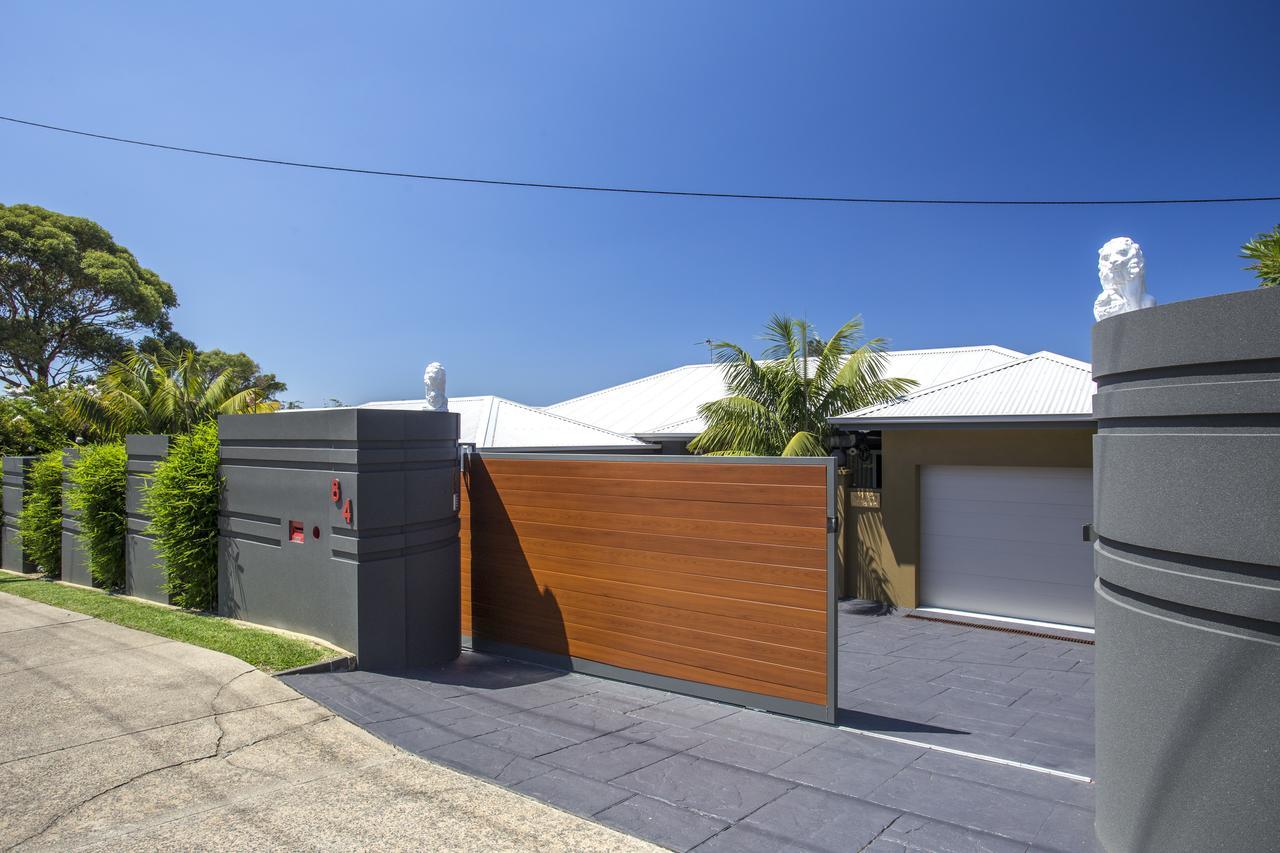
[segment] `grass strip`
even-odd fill
[[[122,597],[91,588],[70,586],[44,579],[6,573],[0,574],[0,591],[94,617],[105,621],[231,655],[267,672],[276,672],[340,656],[336,651],[309,641],[243,625],[214,615],[175,609]]]

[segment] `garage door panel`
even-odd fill
[[[1093,626],[1093,600],[1092,589],[1069,584],[1050,584],[1003,578],[997,594],[992,594],[989,588],[979,583],[969,583],[970,578],[957,574],[945,582],[946,586],[938,591],[947,603],[930,605],[971,612],[1089,627]],[[1051,613],[1053,618],[1047,618],[1041,613]]]
[[[962,507],[946,502],[930,502],[924,509],[923,516],[929,519],[928,529],[932,534],[967,538],[1030,542],[1058,542],[1066,544],[1082,542],[1082,526],[1090,520],[1088,512],[1072,507],[1039,506],[1033,511],[1014,511],[1006,504],[966,504]]]
[[[1082,469],[1070,469],[986,468],[974,466],[929,466],[923,469],[923,477],[929,481],[931,495],[935,498],[964,501],[987,500],[1038,501],[1050,496],[1057,502],[1065,502],[1087,507],[1092,505],[1091,478],[1081,478]],[[1024,472],[1016,477],[1010,477],[1008,471]]]
[[[921,605],[1043,621],[1092,626],[1092,551],[1080,532],[1092,515],[1091,472],[1087,469],[951,466],[927,466],[921,470],[920,597]]]
[[[1026,579],[1052,583],[1063,583],[1065,578],[1071,578],[1079,565],[1079,548],[1089,546],[1083,543],[1050,543],[1014,542],[931,536],[925,542],[926,553],[933,555],[945,552],[946,573],[960,573],[996,579]],[[1091,584],[1092,576],[1091,569],[1089,579]]]

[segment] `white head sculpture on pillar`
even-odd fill
[[[1155,305],[1157,300],[1145,291],[1145,261],[1141,246],[1128,237],[1117,237],[1110,240],[1099,249],[1098,269],[1102,292],[1095,301],[1094,308],[1095,320]]]
[[[426,409],[432,411],[448,411],[448,401],[446,393],[446,372],[443,366],[437,362],[433,362],[427,365],[424,374]]]

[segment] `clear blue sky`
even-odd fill
[[[465,176],[762,193],[951,197],[1147,197],[1280,194],[1279,4],[1262,2],[948,2],[718,3],[6,3],[0,33],[0,113],[116,135],[272,157]],[[97,220],[178,289],[177,328],[203,347],[247,351],[291,385],[288,397],[316,404],[331,396],[351,402],[420,396],[422,365],[436,359],[448,366],[452,395],[494,393],[538,405],[706,357],[693,342],[709,337],[749,342],[772,311],[805,315],[824,332],[855,313],[898,348],[989,343],[1087,358],[1098,246],[1113,235],[1130,234],[1145,247],[1149,288],[1163,303],[1253,287],[1238,245],[1280,221],[1280,204],[1162,208],[927,208],[668,199],[451,185],[284,169],[144,150],[5,125],[0,127],[0,203],[30,202]]]

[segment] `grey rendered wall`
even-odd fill
[[[441,662],[458,656],[460,643],[460,544],[456,501],[458,417],[449,413],[363,409],[333,410],[219,417],[224,496],[220,522],[219,611],[224,615],[319,636],[355,653],[362,669],[392,668]],[[289,521],[301,521],[304,542],[290,542]],[[347,501],[351,501],[351,522],[342,516]],[[330,497],[335,479],[340,493],[337,501]]]
[[[1280,830],[1280,289],[1229,294],[1133,312],[1100,321],[1093,332],[1093,367],[1098,386],[1094,407],[1098,423],[1094,454],[1097,665],[1097,835],[1108,851],[1251,851],[1275,849]]]
[[[88,555],[82,543],[79,514],[71,509],[66,498],[70,487],[69,468],[79,459],[80,451],[76,447],[64,450],[63,457],[62,528],[61,539],[61,579],[66,582],[87,586],[93,586],[93,580],[89,570]]]
[[[160,557],[154,548],[154,539],[143,533],[150,519],[142,510],[142,498],[147,479],[157,464],[168,453],[168,437],[163,435],[127,435],[126,440],[127,461],[126,471],[125,593],[129,595],[163,603],[169,603],[169,597],[164,588],[165,576]]]
[[[34,456],[3,456],[2,505],[0,555],[0,566],[11,571],[30,573],[38,571],[38,566],[26,559],[18,533],[17,523],[23,500],[26,473],[30,466],[38,457]]]

